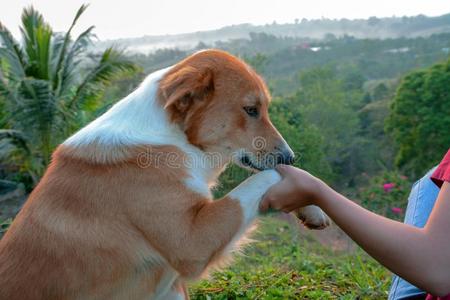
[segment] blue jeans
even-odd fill
[[[436,200],[437,196],[439,192],[439,188],[432,182],[430,178],[435,168],[433,168],[422,178],[414,184],[410,193],[404,223],[412,225],[421,228],[425,226]],[[388,298],[390,300],[398,300],[420,295],[424,294],[426,293],[399,277],[394,274]]]

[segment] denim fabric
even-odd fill
[[[421,228],[425,225],[428,219],[434,205],[440,189],[432,182],[430,178],[433,172],[437,168],[433,168],[422,178],[414,184],[411,191],[408,199],[408,203],[404,223],[412,225]],[[405,299],[416,295],[425,294],[421,290],[399,277],[395,275],[393,277],[388,299],[391,300],[396,300]]]

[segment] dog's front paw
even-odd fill
[[[329,226],[331,222],[328,216],[318,207],[313,205],[311,205],[298,209],[295,213],[298,219],[302,222],[304,226],[310,229],[314,229],[318,230],[323,229]]]
[[[260,202],[262,197],[271,186],[281,181],[281,177],[277,171],[273,170],[266,170],[258,173],[250,177],[229,193],[228,196],[233,199],[239,202],[243,211],[244,217],[244,224],[248,224],[258,215],[259,207]]]

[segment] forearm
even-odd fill
[[[433,253],[434,250],[429,236],[425,230],[394,221],[371,212],[365,209],[336,192],[330,188],[326,187],[317,203],[334,221],[343,230],[357,243],[367,252],[382,264],[392,271],[414,284],[426,290],[438,293],[436,290],[436,274],[439,274],[439,268],[443,267],[440,261]]]

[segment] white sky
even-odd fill
[[[100,39],[110,39],[126,37],[137,37],[145,35],[168,34],[189,32],[219,28],[228,25],[244,23],[262,24],[271,23],[275,20],[279,23],[292,23],[297,18],[317,19],[322,17],[331,18],[366,18],[372,16],[382,17],[391,16],[409,16],[423,14],[430,16],[445,14],[450,12],[450,0],[378,0],[374,1],[360,0],[272,0],[219,0],[108,0],[0,0],[0,21],[5,24],[17,37],[21,11],[23,7],[32,4],[40,11],[56,31],[64,31],[68,28],[77,9],[83,3],[90,3],[90,6],[80,20],[78,26],[79,32],[90,25],[96,25],[95,32]]]

